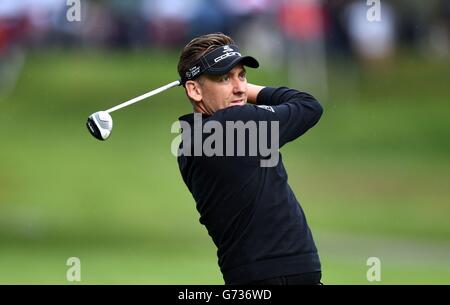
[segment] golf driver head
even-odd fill
[[[100,140],[106,140],[110,135],[112,130],[113,124],[112,118],[108,112],[102,111],[98,111],[91,115],[88,119],[86,124],[89,131],[94,137]]]

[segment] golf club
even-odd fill
[[[110,113],[125,107],[157,94],[162,92],[173,87],[178,86],[182,83],[178,80],[161,87],[134,98],[128,101],[122,103],[109,109],[104,111],[100,111],[96,112],[89,116],[86,124],[89,131],[94,137],[100,140],[106,140],[110,135],[112,131],[113,126],[113,122]]]

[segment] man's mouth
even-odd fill
[[[244,99],[241,99],[233,101],[229,104],[232,106],[240,105],[240,106],[245,104]]]

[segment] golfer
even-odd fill
[[[182,49],[178,65],[178,71],[187,96],[193,107],[193,112],[179,118],[182,128],[182,141],[179,148],[178,164],[183,179],[196,202],[196,207],[200,215],[200,223],[204,225],[217,248],[218,264],[223,275],[225,284],[248,284],[281,285],[321,284],[321,266],[317,249],[303,211],[288,183],[287,175],[278,148],[298,138],[317,123],[323,111],[321,105],[309,94],[292,89],[266,87],[247,83],[246,67],[256,68],[260,65],[253,57],[243,56],[231,38],[221,33],[199,36],[190,42]],[[262,142],[272,145],[277,144],[274,156],[260,150]],[[230,126],[243,126],[248,127],[242,132],[238,127],[234,138],[227,133]],[[220,152],[214,155],[199,153],[206,146],[210,146]],[[206,143],[209,136],[221,126],[222,132],[214,136],[216,144]],[[196,132],[192,132],[196,123],[201,127],[201,139],[195,139]],[[256,127],[256,139],[254,132],[249,131]],[[257,142],[258,151],[254,149]]]

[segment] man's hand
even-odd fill
[[[249,83],[247,85],[247,98],[248,96],[247,102],[250,103],[255,104],[258,93],[265,87],[263,86],[254,85]]]

